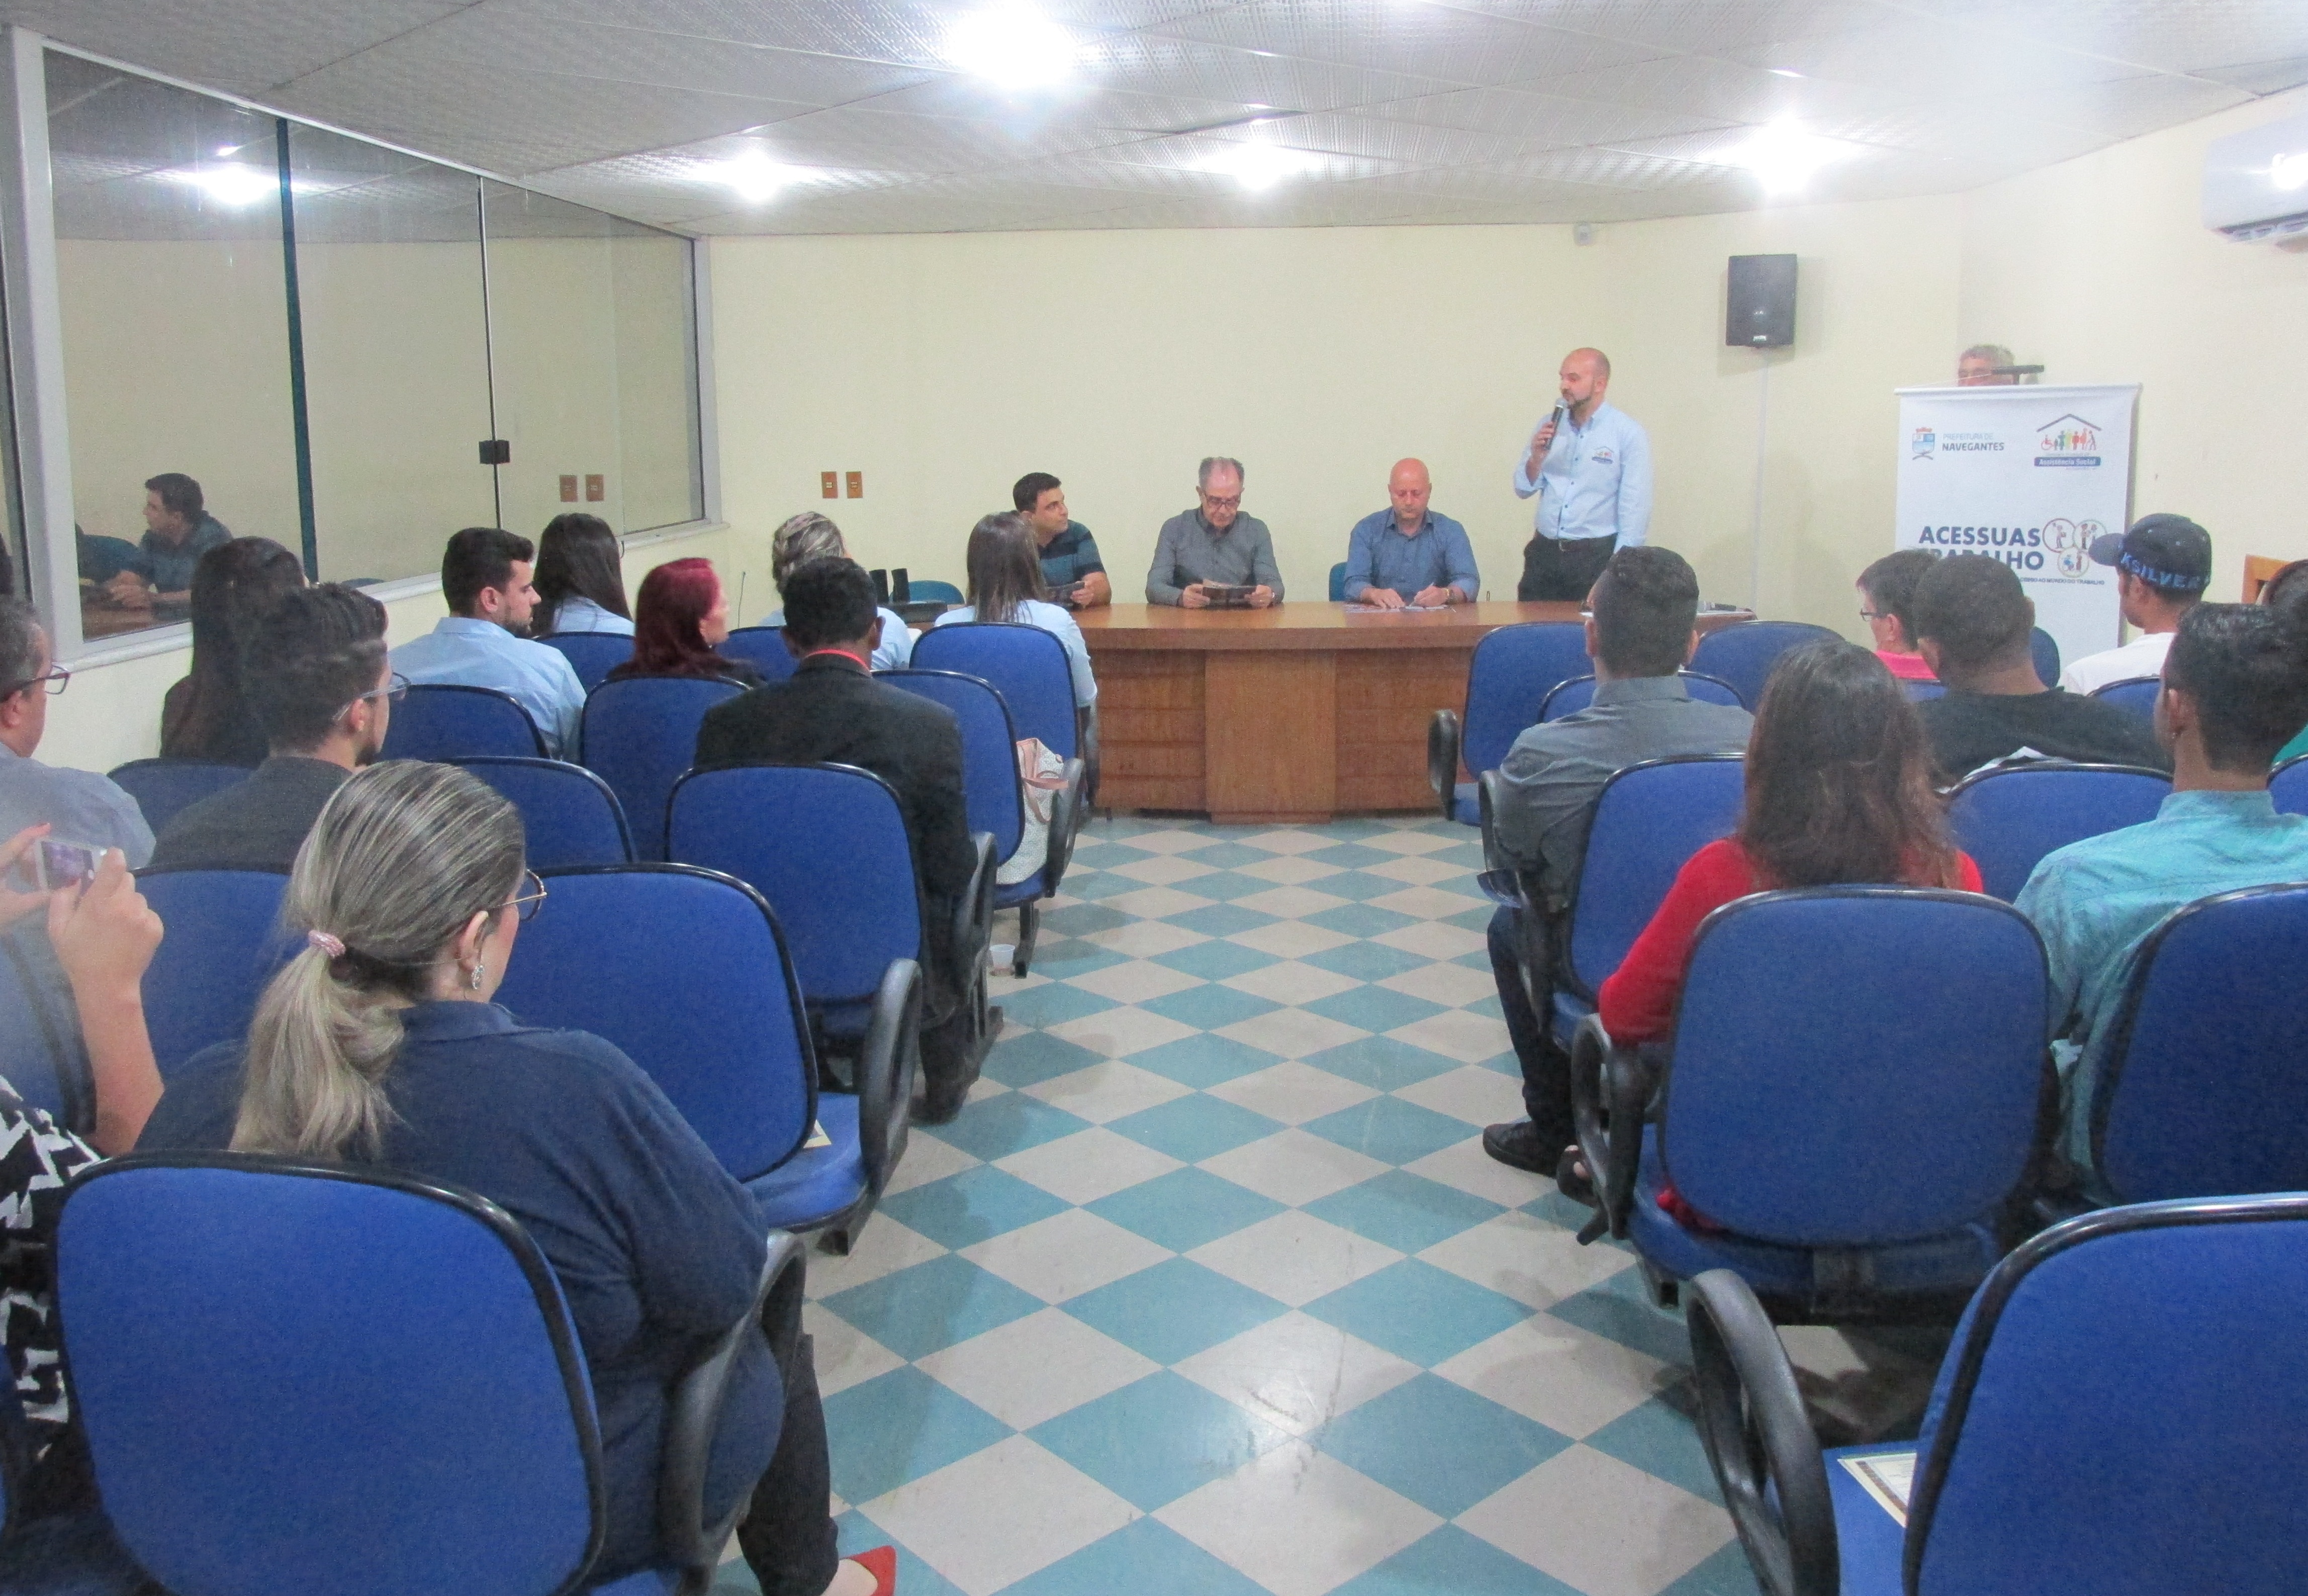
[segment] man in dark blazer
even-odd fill
[[[925,1024],[922,1048],[926,1100],[917,1118],[934,1125],[957,1114],[977,1072],[971,971],[954,969],[949,928],[977,866],[967,824],[960,728],[952,712],[940,704],[873,679],[870,663],[882,630],[873,583],[863,567],[845,557],[811,560],[790,574],[784,587],[784,642],[799,663],[789,680],[756,688],[710,710],[701,725],[694,763],[700,768],[754,763],[848,764],[872,772],[892,788],[903,813],[926,901],[928,936],[926,1008],[946,1017]],[[992,1011],[985,1037],[999,1034],[999,1009]]]
[[[379,602],[356,589],[328,583],[285,592],[270,607],[244,645],[244,688],[268,738],[269,757],[247,779],[185,808],[161,831],[150,865],[154,870],[225,869],[288,873],[323,807],[352,772],[377,759],[385,736],[396,680],[390,670],[385,643],[386,612]]]

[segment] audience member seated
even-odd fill
[[[2308,634],[2308,559],[2285,565],[2263,586],[2258,601],[2285,617],[2294,625]],[[2277,755],[2278,764],[2308,752],[2308,726],[2304,726]]]
[[[1213,586],[1248,586],[1247,604],[1260,608],[1281,602],[1284,590],[1268,528],[1260,519],[1240,513],[1245,472],[1240,462],[1227,457],[1208,457],[1198,466],[1198,507],[1169,518],[1161,527],[1144,589],[1147,603],[1195,608],[1209,607],[1213,600],[1207,589]]]
[[[715,651],[730,633],[727,596],[710,561],[700,556],[673,560],[651,569],[644,577],[639,591],[633,657],[612,668],[606,679],[668,676],[724,678],[749,687],[761,686],[762,674],[752,661],[725,657]]]
[[[968,606],[942,613],[934,625],[976,622],[1019,624],[1038,627],[1055,635],[1064,646],[1070,666],[1075,704],[1081,709],[1095,703],[1098,690],[1091,660],[1079,625],[1064,608],[1047,601],[1041,562],[1028,520],[1015,513],[999,513],[983,517],[972,531],[967,547]]]
[[[2115,567],[2121,611],[2124,621],[2140,634],[2127,644],[2077,659],[2063,670],[2060,685],[2071,692],[2088,694],[2118,681],[2157,676],[2181,617],[2201,600],[2211,576],[2211,543],[2208,533],[2191,519],[2160,513],[2142,517],[2123,534],[2107,533],[2094,539],[2088,553],[2096,564]]]
[[[86,1141],[21,1100],[4,1078],[0,1078],[0,1344],[5,1348],[8,1373],[29,1417],[34,1467],[20,1516],[72,1510],[94,1500],[84,1447],[67,1428],[70,1411],[50,1292],[48,1256],[66,1181],[82,1168],[132,1149],[162,1091],[142,1008],[141,979],[163,934],[160,920],[137,892],[122,853],[110,850],[84,890],[66,888],[47,895],[22,890],[15,874],[46,829],[33,826],[0,846],[0,931],[37,913],[71,988],[90,1065],[96,1118]],[[45,1061],[0,1058],[0,1077],[25,1068],[46,1068]]]
[[[194,576],[202,556],[232,539],[229,531],[206,510],[201,484],[184,473],[168,471],[147,480],[143,514],[148,530],[141,542],[137,560],[106,584],[106,596],[123,608],[150,609],[157,604],[188,605]]]
[[[152,854],[153,869],[231,869],[287,873],[323,806],[352,772],[375,761],[383,745],[395,686],[384,641],[387,615],[382,604],[357,590],[332,583],[282,594],[247,642],[245,686],[267,737],[270,757],[245,781],[186,807],[163,829]]]
[[[1753,722],[1746,710],[1693,700],[1676,674],[1696,647],[1699,583],[1687,561],[1670,549],[1645,544],[1615,551],[1592,591],[1585,639],[1598,680],[1591,706],[1523,731],[1500,766],[1504,791],[1494,819],[1497,841],[1518,869],[1537,874],[1550,923],[1535,941],[1551,945],[1580,870],[1595,801],[1612,775],[1626,766],[1660,756],[1742,752]],[[1491,1157],[1519,1169],[1551,1175],[1572,1131],[1568,1064],[1542,1014],[1533,1011],[1518,969],[1524,932],[1518,911],[1502,907],[1494,916],[1488,939],[1500,998],[1523,1075],[1526,1120],[1486,1127],[1482,1143]]]
[[[2171,753],[2175,788],[2151,822],[2069,844],[2042,859],[2015,901],[2044,937],[2063,1040],[2054,1046],[2063,1081],[2063,1153],[2073,1171],[2088,1179],[2089,1129],[2087,1112],[2102,1045],[2139,945],[2168,912],[2203,897],[2248,887],[2308,879],[2308,817],[2277,813],[2267,788],[2271,760],[2286,738],[2308,720],[2308,637],[2280,613],[2266,607],[2200,603],[2183,617],[2165,659],[2155,732]],[[2215,1089],[2219,1060],[2204,1059],[2208,1090]],[[2272,984],[2269,1001],[2287,1000]]]
[[[828,516],[807,511],[782,522],[771,537],[771,577],[782,600],[788,578],[799,567],[815,559],[848,557],[843,538],[837,525]],[[887,608],[876,608],[882,625],[881,639],[873,652],[870,664],[874,670],[902,669],[909,663],[915,637],[900,617]],[[762,624],[769,625],[783,625],[783,608],[770,613]]]
[[[1391,609],[1411,605],[1425,608],[1476,602],[1480,591],[1479,572],[1463,524],[1430,510],[1431,477],[1424,462],[1408,457],[1394,465],[1389,478],[1390,507],[1364,517],[1351,529],[1343,592],[1346,601]]]
[[[1925,661],[1949,691],[1917,706],[1932,746],[1938,784],[1949,787],[1981,766],[2020,754],[2085,763],[2113,763],[2169,769],[2169,760],[2147,727],[2123,709],[2082,694],[2045,686],[2034,668],[2030,644],[2036,612],[2014,572],[1994,556],[1959,555],[1940,559],[1918,578],[1913,600],[1916,642]]]
[[[1055,600],[1072,608],[1089,608],[1111,603],[1112,588],[1095,540],[1089,528],[1071,519],[1060,479],[1047,472],[1029,472],[1013,486],[1013,505],[1026,520],[1036,542],[1044,584]]]
[[[244,691],[243,660],[254,620],[283,592],[305,585],[305,573],[296,555],[270,539],[236,538],[207,552],[196,565],[191,589],[192,661],[189,673],[168,689],[161,712],[160,756],[254,766],[265,757],[267,738]]]
[[[786,600],[784,643],[799,663],[791,679],[756,689],[708,711],[700,729],[694,763],[700,767],[756,763],[837,763],[863,768],[888,781],[902,807],[925,900],[928,1008],[951,1017],[924,1029],[921,1054],[927,1096],[920,1118],[940,1124],[957,1114],[977,1074],[972,1045],[971,972],[954,968],[949,934],[953,914],[968,890],[976,862],[967,824],[960,726],[946,707],[873,679],[868,664],[885,622],[876,617],[873,583],[865,570],[847,558],[824,558],[788,572],[781,588]],[[988,1030],[998,1035],[1001,1012],[996,1009]]]
[[[538,597],[531,635],[540,637],[570,633],[600,633],[631,636],[635,629],[623,585],[621,548],[613,530],[602,518],[584,513],[564,513],[548,522],[538,539],[534,583]]]
[[[1897,679],[1932,681],[1932,669],[1916,650],[1913,612],[1914,591],[1922,574],[1942,556],[1935,549],[1906,548],[1876,560],[1862,573],[1856,585],[1862,602],[1861,617],[1870,629],[1875,653]]]
[[[245,1042],[222,1044],[196,1057],[170,1085],[139,1144],[148,1149],[220,1149],[375,1163],[461,1186],[501,1204],[523,1224],[555,1269],[582,1344],[599,1413],[608,1527],[592,1579],[610,1582],[656,1559],[658,1469],[668,1386],[702,1349],[748,1310],[766,1254],[755,1204],[648,1077],[615,1047],[586,1033],[528,1028],[491,1001],[544,886],[524,868],[521,824],[511,805],[469,773],[446,765],[396,760],[350,778],[325,807],[290,876],[283,919],[306,944],[265,989]],[[765,1591],[848,1590],[855,1581],[837,1566],[819,1397],[796,1301],[772,1305],[770,1334],[742,1351],[715,1461],[733,1474],[769,1465],[739,1540]],[[772,1419],[771,1357],[785,1372],[784,1432],[771,1462],[759,1441]]]
[[[1703,847],[1685,864],[1655,915],[1598,994],[1599,1020],[1615,1045],[1637,1046],[1667,1037],[1688,959],[1703,919],[1722,905],[1759,892],[1848,884],[1899,884],[1981,892],[1978,867],[1948,839],[1942,806],[1931,787],[1930,751],[1916,712],[1882,663],[1867,650],[1839,641],[1821,641],[1787,652],[1773,671],[1758,711],[1747,754],[1744,804],[1737,833]],[[1566,1155],[1572,1194],[1591,1189],[1584,1166]],[[1680,1218],[1690,1217],[1665,1195],[1661,1203]]]
[[[22,600],[0,600],[0,834],[12,834],[30,825],[47,824],[56,839],[125,851],[131,869],[142,867],[151,854],[153,840],[135,800],[109,779],[93,772],[45,765],[33,757],[46,730],[49,697],[64,691],[72,673],[53,664],[49,643],[32,608]]]
[[[392,666],[413,685],[452,684],[491,688],[507,694],[521,703],[536,722],[549,756],[563,757],[575,748],[586,692],[569,660],[557,650],[526,639],[537,596],[531,579],[534,548],[529,539],[496,528],[474,527],[459,531],[448,540],[442,569],[443,592],[451,612],[432,632],[393,651]]]

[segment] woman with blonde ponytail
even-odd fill
[[[218,1148],[379,1165],[467,1187],[499,1203],[522,1222],[556,1271],[590,1367],[603,1441],[608,1533],[590,1578],[606,1583],[658,1561],[655,1495],[668,1385],[748,1307],[766,1255],[764,1229],[752,1201],[649,1078],[615,1047],[591,1034],[528,1028],[492,1000],[516,948],[521,923],[545,905],[544,884],[525,868],[520,817],[495,790],[454,766],[389,761],[354,774],[327,801],[297,858],[282,910],[287,928],[306,943],[265,989],[245,1041],[207,1049],[172,1081],[138,1143],[141,1148]],[[765,1592],[817,1596],[858,1571],[835,1560],[822,1419],[795,1292],[739,1361],[735,1402],[718,1438],[713,1478],[760,1479],[748,1521],[747,1549]],[[786,1404],[780,1428],[768,1368],[781,1365]],[[772,1461],[760,1442],[783,1429]]]

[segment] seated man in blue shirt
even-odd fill
[[[462,529],[449,539],[442,567],[443,593],[452,614],[436,624],[434,632],[392,651],[392,667],[413,685],[450,684],[493,688],[518,700],[536,722],[549,757],[573,756],[586,693],[574,669],[559,650],[525,639],[537,595],[531,578],[535,549],[530,539],[494,527]]]
[[[2072,843],[2041,860],[2015,902],[2043,936],[2049,961],[2053,1011],[2063,1028],[2055,1052],[2063,1078],[2062,1153],[2089,1186],[2092,1099],[2108,1031],[2140,944],[2171,911],[2204,897],[2253,886],[2308,879],[2308,817],[2277,813],[2268,789],[2271,756],[2308,719],[2308,637],[2284,617],[2258,605],[2199,604],[2183,617],[2165,660],[2155,716],[2156,735],[2173,756],[2174,789],[2151,822]],[[2209,1088],[2219,1062],[2204,1060]]]
[[[108,581],[105,591],[114,602],[129,608],[151,608],[157,604],[189,605],[193,574],[202,554],[230,540],[232,533],[205,509],[203,491],[198,481],[181,472],[166,472],[147,480],[143,516],[148,528],[133,562]]]
[[[1071,519],[1059,478],[1038,470],[1021,477],[1013,487],[1013,505],[1026,521],[1036,539],[1044,582],[1055,600],[1079,610],[1111,603],[1112,588],[1090,529]]]
[[[1430,511],[1431,477],[1423,462],[1407,457],[1393,467],[1388,481],[1391,507],[1364,518],[1352,529],[1344,589],[1345,600],[1390,609],[1411,606],[1431,608],[1475,602],[1479,591],[1479,576],[1469,540],[1461,522]]]

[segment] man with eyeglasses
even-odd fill
[[[0,839],[30,826],[47,824],[54,839],[123,850],[132,869],[144,865],[152,851],[153,838],[134,799],[109,779],[96,772],[48,766],[33,757],[46,730],[49,697],[64,691],[71,672],[54,664],[50,643],[31,608],[18,599],[0,600]]]
[[[323,807],[350,773],[380,757],[393,701],[408,685],[391,670],[384,639],[386,614],[382,605],[357,589],[326,583],[285,592],[269,608],[244,645],[243,689],[267,736],[269,756],[247,779],[185,808],[163,829],[151,862],[158,869],[228,869],[288,872]]]
[[[1198,472],[1198,508],[1172,517],[1162,525],[1145,590],[1148,603],[1196,608],[1231,600],[1213,590],[1246,587],[1251,590],[1242,601],[1257,609],[1281,602],[1284,591],[1268,528],[1261,520],[1240,513],[1244,472],[1240,462],[1223,456],[1201,460]]]

